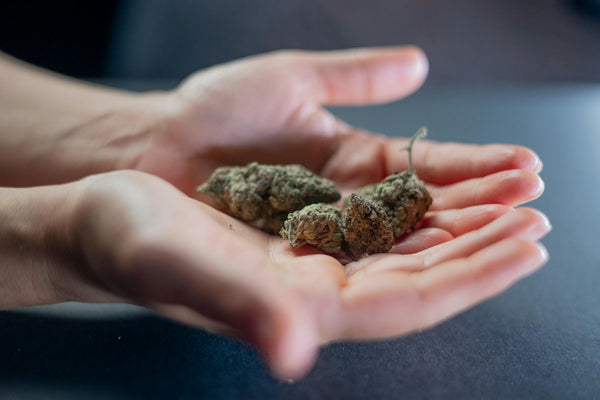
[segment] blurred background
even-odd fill
[[[41,1],[2,2],[0,6],[0,50],[52,70],[79,77],[97,78],[180,79],[198,69],[248,55],[286,48],[325,50],[360,46],[414,44],[423,47],[430,58],[431,70],[428,84],[507,82],[533,81],[600,82],[600,0],[411,0],[204,0],[163,0]]]
[[[410,134],[425,122],[434,140],[444,141],[517,143],[534,148],[544,161],[545,195],[532,204],[549,215],[555,231],[544,240],[552,258],[543,270],[501,295],[427,332],[380,343],[343,343],[325,347],[313,373],[304,381],[289,385],[274,381],[249,346],[143,314],[129,316],[124,305],[84,305],[80,311],[67,303],[35,312],[0,312],[0,398],[38,399],[123,398],[223,399],[394,398],[525,399],[600,399],[598,387],[600,372],[600,291],[600,256],[597,239],[600,235],[600,213],[585,212],[600,202],[600,49],[600,0],[162,0],[42,1],[0,1],[0,50],[61,73],[134,89],[167,88],[196,70],[248,55],[286,48],[325,50],[360,46],[414,44],[422,46],[430,58],[430,75],[424,89],[405,100],[376,107],[336,108],[336,114],[351,124],[391,135]]]

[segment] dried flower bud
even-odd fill
[[[302,166],[298,165],[261,165],[255,162],[244,166],[225,167],[217,168],[206,182],[197,189],[201,192],[206,193],[219,200],[229,213],[236,217],[245,221],[252,221],[263,220],[268,229],[280,228],[287,213],[298,210],[309,204],[322,202],[329,203],[339,200],[340,194],[335,187],[334,183],[318,176]]]
[[[347,254],[353,258],[357,259],[365,255],[388,252],[394,244],[394,231],[385,209],[375,202],[352,193],[348,205],[345,209],[342,216],[342,224],[344,236],[344,240],[343,247]]]
[[[409,171],[405,171],[400,173],[395,173],[387,177],[379,183],[367,186],[357,191],[358,194],[377,203],[384,209],[392,224],[394,229],[394,237],[396,238],[412,229],[422,219],[432,202],[432,199],[425,186],[424,182],[419,179],[415,173]]]
[[[198,191],[206,193],[219,200],[232,215],[270,232],[278,232],[295,248],[308,243],[328,253],[338,253],[343,250],[354,259],[370,254],[388,252],[393,245],[395,239],[412,229],[423,217],[432,203],[432,199],[423,182],[417,176],[412,165],[412,146],[417,139],[426,135],[427,131],[423,126],[414,134],[407,147],[409,162],[409,170],[390,175],[378,183],[361,188],[345,201],[345,209],[343,213],[336,206],[328,204],[339,200],[340,194],[331,181],[317,176],[300,165],[263,165],[252,163],[242,167],[222,167],[215,170],[207,182],[199,187]]]
[[[341,251],[341,245],[343,237],[340,224],[341,218],[341,212],[338,207],[328,204],[319,203],[309,205],[297,211],[290,213],[281,230],[280,234],[284,239],[288,239],[292,247],[295,248],[305,244],[310,244],[322,250],[327,253],[336,253]]]

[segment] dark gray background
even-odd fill
[[[600,17],[573,6],[576,2],[568,0],[507,0],[497,1],[465,0],[318,0],[289,1],[269,0],[230,0],[208,1],[182,0],[167,2],[159,0],[134,0],[120,4],[109,60],[109,73],[116,76],[139,77],[182,78],[197,69],[243,56],[284,48],[316,49],[321,50],[361,46],[415,44],[425,49],[432,63],[429,84],[533,80],[600,81]]]
[[[555,229],[544,241],[550,252],[550,261],[544,269],[514,286],[505,293],[429,331],[389,341],[337,344],[324,348],[315,368],[306,379],[290,386],[273,380],[255,352],[247,345],[181,326],[142,312],[117,306],[87,306],[65,305],[38,310],[0,312],[0,397],[34,399],[49,398],[200,399],[392,399],[449,398],[472,399],[588,399],[600,397],[600,252],[598,248],[600,217],[596,210],[600,199],[599,165],[600,85],[528,85],[473,88],[452,87],[427,89],[403,101],[383,106],[334,110],[342,117],[363,127],[391,134],[407,135],[426,122],[433,139],[477,142],[513,142],[533,147],[543,159],[546,194],[533,204],[549,215]]]
[[[351,0],[110,0],[82,2],[78,0],[22,0],[0,2],[0,49],[37,64],[75,76],[181,79],[195,70],[248,55],[285,48],[324,50],[360,46],[414,44],[424,47],[431,60],[431,73],[428,84],[522,81],[600,82],[600,0]]]

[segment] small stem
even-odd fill
[[[426,137],[428,132],[427,127],[423,126],[418,129],[413,135],[410,140],[408,146],[402,149],[408,151],[409,169],[409,173],[414,173],[414,171],[412,163],[412,148],[414,143],[417,139]]]

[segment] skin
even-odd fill
[[[406,158],[396,150],[406,145],[407,139],[390,139],[347,126],[320,106],[381,103],[408,95],[421,85],[427,74],[427,59],[418,48],[403,47],[315,53],[279,52],[236,61],[193,74],[174,91],[136,94],[87,85],[34,69],[6,57],[0,61],[0,186],[0,264],[0,309],[75,300],[89,302],[128,302],[144,305],[167,317],[217,333],[241,338],[257,345],[277,377],[298,378],[310,369],[322,344],[343,340],[388,338],[426,329],[500,292],[546,263],[548,255],[539,241],[551,228],[547,218],[537,210],[516,207],[542,194],[541,161],[531,150],[518,146],[420,142],[413,154],[416,169],[435,199],[430,211],[415,231],[400,239],[389,254],[375,254],[343,267],[338,260],[306,245],[294,251],[282,239],[264,234],[189,196],[216,166],[258,161],[265,163],[299,163],[332,180],[346,192],[378,180],[391,172],[406,169]]]

